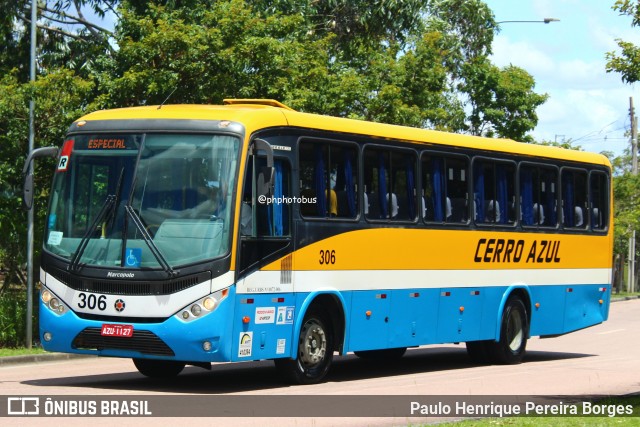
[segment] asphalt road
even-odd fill
[[[69,396],[132,397],[140,396],[152,398],[162,396],[174,405],[188,406],[220,402],[229,397],[240,397],[250,416],[252,407],[275,397],[281,400],[276,404],[310,405],[312,417],[291,416],[262,418],[256,417],[198,418],[91,418],[90,425],[172,426],[189,422],[220,426],[334,426],[390,426],[426,423],[436,419],[408,417],[405,413],[394,417],[368,417],[366,404],[361,417],[317,417],[318,412],[330,415],[344,402],[363,396],[370,397],[370,411],[374,412],[384,406],[387,398],[378,396],[436,396],[451,395],[455,398],[466,398],[477,395],[563,396],[623,395],[640,392],[640,299],[612,303],[609,321],[601,325],[553,339],[530,339],[524,364],[512,366],[474,366],[467,358],[464,345],[429,346],[410,350],[400,361],[380,363],[361,360],[352,355],[337,358],[326,383],[308,386],[289,386],[280,381],[271,361],[230,364],[216,364],[211,371],[189,366],[174,381],[160,381],[147,379],[138,373],[130,360],[103,358],[86,358],[0,365],[0,396],[52,396],[59,399]],[[1,425],[31,425],[52,421],[45,418],[0,418]],[[88,425],[88,418],[56,418],[55,422],[67,425]]]

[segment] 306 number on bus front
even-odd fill
[[[97,296],[93,294],[80,293],[78,296],[80,300],[77,304],[79,308],[83,309],[87,308],[90,310],[95,310],[96,308],[101,311],[104,311],[107,307],[107,299],[106,295],[101,295]]]
[[[336,263],[336,251],[334,250],[320,250],[319,255],[319,264],[322,265],[332,265]]]

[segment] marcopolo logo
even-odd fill
[[[114,272],[111,271],[107,272],[107,277],[110,278],[134,278],[136,274],[129,272]]]

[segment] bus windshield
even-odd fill
[[[77,265],[132,268],[171,268],[223,256],[229,249],[232,212],[232,190],[235,186],[239,141],[238,137],[227,135],[177,134],[117,134],[82,134],[69,137],[64,143],[54,179],[44,245],[45,249],[72,262],[72,266]]]

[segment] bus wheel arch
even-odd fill
[[[523,287],[519,287],[506,294],[506,298],[501,306],[501,310],[498,318],[499,324],[496,339],[487,344],[487,352],[492,362],[500,364],[516,364],[521,362],[525,354],[527,341],[529,337],[531,314],[531,301],[527,289]]]
[[[526,286],[520,286],[509,289],[505,294],[499,306],[496,329],[495,339],[466,342],[468,355],[474,363],[481,364],[493,363],[498,364],[516,364],[521,362],[524,356],[529,335],[531,318],[531,300]]]
[[[293,342],[294,353],[291,358],[283,358],[274,360],[277,369],[281,375],[291,382],[299,384],[311,384],[321,382],[328,372],[332,363],[334,351],[341,351],[343,346],[345,326],[343,305],[338,296],[331,294],[321,294],[316,296],[303,306],[298,317],[301,321],[296,323]]]

